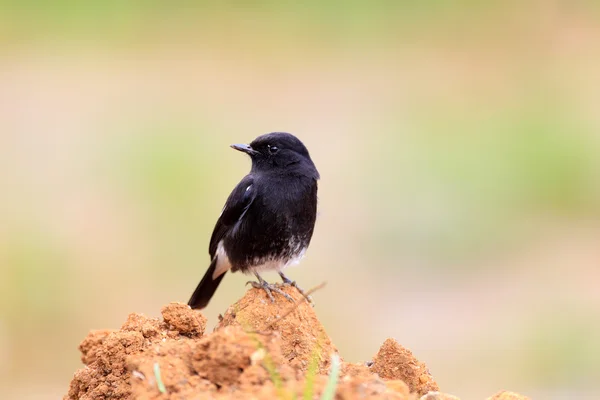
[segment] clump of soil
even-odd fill
[[[248,399],[307,398],[319,398],[331,380],[332,355],[340,356],[311,306],[291,286],[281,288],[297,301],[293,304],[278,296],[273,304],[262,290],[250,289],[243,298],[229,308],[212,333],[206,334],[206,318],[198,311],[191,310],[186,304],[171,303],[161,309],[162,319],[150,318],[140,314],[130,314],[120,330],[106,330],[92,331],[79,346],[85,367],[76,372],[64,400],[153,399]],[[426,400],[450,400],[456,397],[437,392],[438,388],[426,366],[393,339],[387,339],[371,363],[341,363],[335,390],[335,400],[363,399]],[[490,399],[527,399],[508,392],[501,392]]]
[[[404,381],[413,392],[426,394],[431,391],[439,391],[439,387],[431,375],[425,364],[417,360],[409,350],[401,346],[395,339],[389,338],[383,344],[374,359],[371,370],[384,379],[395,379]]]
[[[488,400],[530,400],[530,398],[513,392],[507,391],[500,391],[493,396],[487,399]]]

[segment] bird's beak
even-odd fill
[[[252,156],[253,155],[259,154],[259,152],[253,149],[252,148],[250,145],[244,144],[232,144],[230,147],[234,149],[239,151],[244,152]]]

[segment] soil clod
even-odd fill
[[[416,359],[410,350],[403,347],[394,339],[391,338],[386,340],[375,357],[372,364],[371,370],[379,375],[383,379],[398,380],[404,381],[412,391],[420,395],[424,395],[431,391],[438,391],[439,387],[434,380],[425,364]]]

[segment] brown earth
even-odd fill
[[[290,286],[281,288],[297,301],[293,304],[278,297],[273,304],[262,290],[250,289],[243,298],[229,308],[212,333],[206,333],[206,319],[201,312],[192,310],[186,304],[170,303],[161,309],[162,319],[147,317],[133,312],[119,330],[102,330],[90,332],[80,345],[81,357],[85,367],[76,372],[64,400],[145,399],[284,399],[303,398],[320,399],[328,384],[335,383],[335,399],[455,400],[459,398],[441,392],[426,366],[393,339],[387,339],[371,361],[364,363],[337,362],[331,357],[339,357],[338,352],[316,316],[313,308]],[[489,398],[495,400],[523,400],[528,398],[511,392],[501,392]],[[336,383],[332,381],[336,375],[330,372],[339,365],[339,376]]]

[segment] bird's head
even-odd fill
[[[231,145],[232,148],[246,153],[252,158],[252,170],[258,172],[272,171],[273,172],[280,172],[285,170],[292,171],[302,171],[306,174],[318,179],[319,175],[306,147],[299,139],[290,133],[280,132],[272,132],[258,137],[249,144],[237,144]]]

